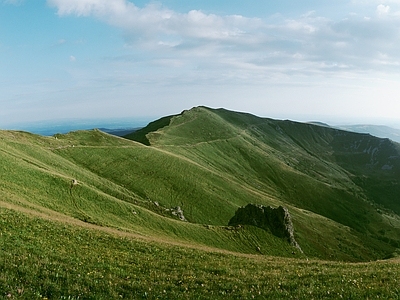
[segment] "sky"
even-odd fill
[[[400,127],[400,0],[340,0],[334,1],[316,0],[302,1],[274,0],[265,1],[165,0],[156,1],[114,0],[0,0],[0,128],[7,128],[19,123],[75,119],[110,119],[114,118],[151,119],[180,112],[198,105],[248,112],[263,117],[304,121],[319,121],[335,124],[367,123]]]

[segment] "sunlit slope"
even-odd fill
[[[233,112],[221,109],[214,110],[203,107],[198,107],[171,118],[169,124],[152,125],[158,130],[147,132],[146,137],[152,147],[165,150],[188,158],[204,167],[224,176],[231,181],[248,190],[256,191],[266,196],[258,201],[271,202],[280,202],[314,212],[351,228],[356,232],[375,240],[383,240],[398,248],[400,239],[398,221],[394,222],[387,220],[398,220],[398,211],[399,195],[392,197],[383,197],[395,193],[396,189],[390,189],[380,194],[373,187],[360,184],[359,180],[372,181],[383,189],[389,184],[396,187],[399,183],[398,168],[398,146],[390,142],[367,135],[355,134],[324,127],[287,121],[279,121],[261,118],[246,114]],[[368,155],[372,159],[378,158],[378,163],[372,166],[366,164],[365,160]],[[354,144],[359,145],[361,141],[372,147],[362,147],[354,148]],[[382,174],[386,171],[383,183],[378,182]],[[388,162],[384,160],[389,160],[390,172],[386,172]]]
[[[296,228],[296,235],[304,246],[306,255],[335,259],[360,260],[385,256],[394,251],[393,247],[375,239],[366,237],[359,232],[352,232],[346,227],[313,214],[297,209],[262,190],[238,181],[228,172],[219,170],[209,165],[201,165],[180,155],[173,151],[169,152],[151,147],[145,147],[135,144],[135,150],[131,147],[117,147],[112,150],[107,147],[82,147],[78,146],[58,149],[56,152],[84,168],[125,188],[134,193],[147,204],[157,203],[161,213],[167,209],[178,205],[182,207],[188,221],[195,223],[224,226],[234,214],[238,206],[254,203],[269,205],[287,205],[291,211]],[[110,150],[114,155],[109,154]]]
[[[0,132],[0,146],[3,172],[0,182],[0,201],[48,214],[52,211],[90,223],[113,228],[168,242],[218,248],[237,252],[287,256],[303,256],[285,242],[260,229],[250,226],[233,229],[226,226],[238,207],[251,203],[276,206],[285,205],[292,215],[296,238],[304,252],[304,256],[340,260],[368,260],[392,256],[398,246],[399,217],[384,211],[379,212],[370,203],[367,195],[351,179],[350,173],[335,163],[335,158],[315,157],[309,154],[310,150],[299,146],[270,120],[261,119],[250,115],[229,112],[224,110],[215,111],[197,107],[178,116],[165,118],[160,122],[156,121],[139,133],[142,139],[147,140],[150,147],[97,131],[81,131],[53,137],[44,137],[18,132]],[[181,207],[187,221],[180,220],[172,214],[177,206]],[[79,184],[71,188],[71,179],[76,179]],[[313,169],[307,168],[308,163],[314,164]],[[282,135],[274,135],[275,130]],[[324,139],[329,142],[329,134]]]
[[[393,252],[394,248],[382,242],[371,240],[356,232],[352,232],[346,227],[317,215],[297,209],[249,185],[242,184],[229,174],[221,172],[210,167],[201,166],[181,156],[157,149],[136,145],[132,147],[119,147],[111,149],[107,147],[82,147],[78,146],[54,150],[59,154],[71,160],[76,164],[133,192],[141,200],[138,205],[149,205],[153,208],[158,208],[158,213],[165,214],[165,210],[177,206],[181,206],[188,221],[200,224],[214,225],[214,229],[221,228],[216,226],[225,226],[234,214],[238,206],[254,203],[277,206],[282,205],[288,206],[292,214],[296,229],[295,233],[303,247],[306,255],[335,259],[355,260],[362,260],[386,256]],[[186,232],[180,234],[181,238],[185,236]]]
[[[105,134],[99,131],[82,131],[54,137],[41,137],[27,133],[2,131],[0,139],[1,159],[0,206],[12,205],[16,209],[40,213],[48,218],[67,222],[70,217],[104,227],[111,227],[161,241],[211,247],[247,253],[259,253],[283,256],[293,256],[294,249],[287,243],[260,229],[248,227],[232,230],[224,226],[235,211],[238,205],[244,205],[249,202],[277,204],[277,202],[256,191],[241,186],[212,170],[199,166],[188,159]],[[307,223],[298,222],[305,213],[293,209],[294,221],[299,229],[296,234],[304,249],[306,255],[334,259],[357,260],[375,259],[391,253],[394,249],[380,245],[372,247],[366,246],[364,240],[348,233],[348,229],[313,214],[307,215]],[[330,239],[324,242],[322,249],[319,239],[329,230],[344,237],[344,244],[349,248],[355,247],[360,250],[357,255],[340,250],[338,241]],[[187,219],[195,224],[174,219],[167,209],[179,204],[184,210]],[[77,179],[79,184],[71,188],[71,179]],[[312,228],[326,228],[321,234]],[[313,231],[313,240],[306,236]]]
[[[111,178],[125,177],[124,169],[117,171],[122,158],[117,151],[123,149],[134,154],[137,148],[147,151],[146,147],[126,140],[113,137],[98,131],[77,132],[52,138],[47,138],[20,132],[0,131],[1,174],[0,183],[0,206],[8,208],[10,204],[16,209],[40,213],[48,218],[63,221],[63,214],[66,222],[71,217],[85,222],[106,227],[110,227],[137,234],[141,236],[170,243],[179,243],[183,245],[197,245],[203,247],[212,247],[246,253],[258,253],[257,247],[264,250],[265,254],[292,256],[293,249],[289,244],[260,229],[243,227],[239,230],[228,230],[223,227],[209,226],[180,221],[165,212],[165,207],[157,206],[144,195],[132,188],[123,186],[118,179],[110,180],[74,163],[74,159],[79,156],[85,158],[96,157],[96,151],[106,150],[104,162],[100,158],[93,164],[98,164],[113,173],[107,175]],[[79,184],[71,189],[70,184],[72,179],[77,179]],[[63,158],[59,152],[70,155],[69,159]],[[69,152],[74,148],[76,152]]]

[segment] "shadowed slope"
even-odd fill
[[[145,127],[135,131],[134,132],[127,135],[126,137],[129,139],[137,141],[145,145],[150,145],[150,143],[146,136],[149,133],[157,130],[169,125],[172,116],[168,116],[157,120],[150,123]]]

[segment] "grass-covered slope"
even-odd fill
[[[157,241],[152,242],[134,238],[126,234],[96,230],[85,227],[85,223],[64,223],[0,207],[0,299],[173,299],[345,299],[397,299],[400,292],[398,283],[400,274],[400,262],[396,260],[354,264],[262,256],[263,255],[240,255],[232,253],[210,251],[206,249],[177,246]]]
[[[257,253],[259,246],[266,254],[292,256],[293,249],[283,241],[264,231],[254,228],[242,228],[238,230],[228,230],[224,227],[203,225],[212,223],[197,224],[180,221],[165,209],[184,204],[175,201],[177,191],[171,190],[172,184],[155,171],[154,166],[149,165],[155,156],[160,170],[167,167],[163,161],[174,159],[162,152],[151,153],[145,146],[123,139],[114,137],[98,131],[87,131],[47,138],[20,132],[0,132],[2,168],[0,186],[0,203],[9,203],[21,208],[48,214],[59,213],[89,223],[121,230],[157,239],[161,238],[166,241],[177,241],[183,244],[190,245],[194,243],[199,245],[247,253]],[[139,157],[143,165],[142,169],[135,168],[135,157]],[[156,200],[164,197],[170,201],[163,205],[155,204]],[[78,180],[79,185],[71,187],[71,179]],[[153,194],[160,196],[152,199]],[[180,184],[178,180],[174,185]],[[57,220],[61,215],[57,214]]]
[[[351,133],[325,127],[286,121],[278,121],[220,109],[214,110],[202,107],[198,107],[171,118],[169,125],[160,127],[157,131],[149,132],[146,136],[152,147],[180,155],[220,175],[245,190],[259,193],[258,203],[267,204],[283,204],[311,211],[353,229],[355,235],[362,234],[365,242],[371,245],[382,240],[395,247],[399,247],[399,236],[398,207],[400,200],[400,193],[396,193],[400,182],[398,144],[371,136]],[[337,236],[326,235],[324,240],[337,239]]]
[[[52,137],[43,137],[23,132],[0,131],[0,298],[50,299],[164,298],[288,298],[331,297],[360,298],[377,296],[390,297],[397,295],[398,260],[391,260],[386,263],[360,264],[330,263],[315,261],[306,262],[305,258],[352,261],[367,261],[391,257],[398,252],[400,225],[398,210],[398,145],[366,135],[361,135],[305,124],[259,118],[248,114],[199,107],[154,122],[133,136],[138,142],[112,136],[97,130],[73,132]],[[253,226],[228,227],[228,222],[238,208],[249,203],[287,207],[292,217],[295,237],[303,253],[269,232]],[[178,206],[184,211],[185,222],[175,216]],[[78,185],[70,185],[73,179],[78,181]]]
[[[163,239],[177,241],[187,244],[196,243],[200,245],[241,252],[285,256],[302,255],[285,242],[269,233],[254,227],[244,227],[232,230],[226,226],[238,207],[247,203],[278,204],[278,202],[259,191],[241,186],[230,178],[175,154],[149,148],[127,140],[113,137],[98,131],[83,131],[47,138],[19,132],[2,132],[2,165],[3,169],[0,188],[0,195],[3,201],[40,212],[54,211],[90,223]],[[302,239],[306,255],[334,259],[357,260],[375,259],[393,252],[392,248],[363,246],[364,241],[358,237],[348,235],[345,227],[335,227],[335,234],[343,234],[346,248],[360,247],[361,251],[355,255],[341,250],[338,242],[330,237],[324,244],[325,249],[321,252],[319,240]],[[307,222],[314,228],[335,223],[311,213],[307,218]],[[183,222],[173,217],[169,209],[177,206],[182,206],[188,222]],[[297,231],[300,240],[308,235],[302,230]],[[79,184],[71,188],[71,179],[77,179]],[[314,232],[314,238],[322,237],[324,233]],[[304,214],[299,210],[293,210],[293,214]]]

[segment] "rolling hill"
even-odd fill
[[[396,258],[400,247],[400,145],[388,140],[316,125],[268,119],[222,109],[197,107],[177,115],[163,118],[123,138],[113,136],[98,130],[73,132],[47,137],[16,131],[0,131],[0,212],[2,216],[1,246],[3,259],[1,263],[0,297],[53,298],[72,297],[104,299],[123,297],[132,298],[183,297],[214,298],[264,296],[283,298],[296,290],[297,298],[306,298],[307,293],[318,291],[310,285],[326,283],[321,296],[329,289],[339,294],[340,271],[354,275],[356,265],[333,261],[362,262],[391,258],[388,264],[368,263],[358,271],[364,283],[350,287],[350,281],[344,283],[353,296],[383,294],[392,296],[399,268]],[[227,226],[237,209],[250,204],[287,208],[293,221],[294,235],[302,251],[267,230],[251,225]],[[290,281],[274,275],[272,265],[282,268],[291,261]],[[369,276],[373,268],[383,281],[379,288]],[[261,283],[261,276],[270,276],[272,285],[285,284],[284,288]],[[300,279],[309,285],[294,289],[289,283],[300,285]],[[375,287],[370,294],[363,288],[366,283]],[[295,266],[302,266],[301,276],[295,274]],[[319,278],[306,277],[307,272]],[[241,276],[243,281],[234,281]]]

